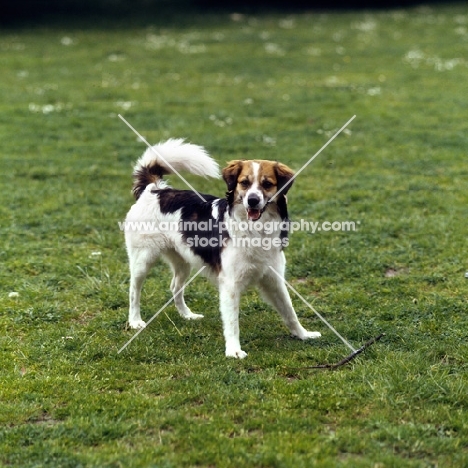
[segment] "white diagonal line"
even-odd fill
[[[196,274],[175,293],[159,310],[147,323],[145,328],[141,328],[133,336],[118,352],[119,355],[138,335],[157,317],[182,291],[183,291],[185,287],[189,285],[206,267],[205,265],[198,270]]]
[[[306,301],[300,293],[286,280],[270,265],[270,268],[279,278],[283,280],[286,285],[310,308],[337,336],[342,340],[342,342],[354,352],[356,352],[356,349],[328,322],[325,318],[320,315],[310,303]]]
[[[170,170],[178,176],[194,193],[198,195],[199,198],[205,202],[206,202],[205,198],[176,170],[149,142],[120,114],[117,115],[148,147],[148,148],[168,166]]]
[[[273,196],[269,201],[270,202],[274,200],[284,189],[288,187],[301,172],[321,153],[340,133],[355,119],[356,115],[355,115],[350,119],[349,119],[347,123],[340,129],[321,147],[319,151],[318,151],[304,164],[302,168],[298,170],[290,180],[279,190]]]

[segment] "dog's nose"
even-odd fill
[[[249,206],[249,207],[253,207],[257,206],[260,202],[260,197],[257,195],[253,194],[249,196],[247,201]]]

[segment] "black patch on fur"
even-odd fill
[[[203,202],[197,194],[188,190],[177,190],[169,189],[154,190],[151,192],[158,195],[161,212],[164,214],[173,213],[181,209],[181,219],[179,223],[179,232],[181,232],[185,241],[196,255],[200,256],[205,262],[218,272],[221,270],[221,253],[226,241],[229,237],[228,232],[219,225],[223,220],[228,204],[226,200],[209,195],[204,194],[202,195],[206,202]],[[213,202],[218,200],[218,216],[215,220],[212,215]]]
[[[135,170],[133,174],[134,183],[132,190],[135,199],[139,198],[148,185],[162,179],[163,175],[170,173],[161,166],[157,164],[152,165],[154,166],[142,166]]]
[[[286,197],[282,194],[280,194],[277,198],[277,203],[276,201],[278,213],[280,217],[283,222],[287,222],[289,228],[289,219],[288,214]],[[280,233],[280,239],[282,240],[286,238],[288,238],[289,229],[284,230],[283,228]]]
[[[234,189],[226,192],[226,200],[229,207],[229,213],[231,213],[231,211],[234,201]]]

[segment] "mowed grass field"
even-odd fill
[[[166,23],[162,17],[94,26],[90,23],[3,29],[0,34],[1,261],[0,322],[0,466],[37,467],[421,467],[468,467],[468,289],[467,228],[468,206],[468,7],[460,5],[387,11],[344,13],[183,15]],[[350,351],[294,294],[292,299],[303,325],[324,335],[319,341],[303,342],[290,338],[278,315],[262,302],[255,291],[246,292],[241,305],[241,342],[249,357],[241,361],[226,358],[216,289],[200,277],[187,288],[187,301],[192,310],[206,315],[203,321],[185,322],[171,305],[119,355],[118,351],[135,333],[126,327],[129,274],[123,236],[119,226],[131,204],[131,166],[146,148],[118,117],[120,113],[152,143],[176,136],[204,146],[222,164],[236,158],[280,160],[297,170],[354,114],[357,118],[300,174],[288,195],[291,219],[317,222],[356,221],[355,232],[294,232],[286,251],[288,281],[356,348],[383,331],[385,338],[336,372],[300,368],[339,360]],[[154,268],[143,290],[142,309],[146,321],[169,299],[170,268],[161,263]],[[198,190],[224,196],[224,182],[186,176]],[[175,187],[186,188],[175,175],[169,179]]]

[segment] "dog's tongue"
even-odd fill
[[[256,209],[248,209],[247,211],[248,219],[250,220],[254,220],[254,221],[259,219],[261,214],[260,210]]]

